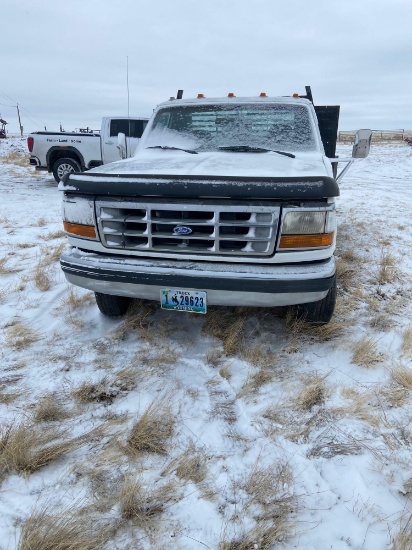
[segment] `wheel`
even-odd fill
[[[77,172],[81,172],[81,168],[78,162],[71,158],[59,158],[53,165],[53,175],[57,183],[61,182],[60,181],[66,173]]]
[[[305,321],[319,325],[327,324],[330,321],[333,314],[336,302],[337,286],[336,275],[335,273],[332,286],[329,290],[327,295],[321,300],[300,305],[301,315]]]
[[[127,297],[110,295],[97,292],[95,292],[95,297],[97,305],[101,313],[107,316],[111,317],[115,317],[123,315],[126,313],[132,301],[132,298]]]

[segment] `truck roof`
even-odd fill
[[[206,105],[225,104],[254,103],[258,104],[273,103],[296,104],[311,105],[312,103],[308,100],[304,98],[285,96],[272,97],[266,96],[264,97],[256,96],[250,97],[228,97],[206,98],[171,99],[158,105],[158,109],[161,107],[183,105],[189,106],[196,105]]]

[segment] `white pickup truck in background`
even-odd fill
[[[126,137],[126,146],[125,157],[133,156],[139,141],[148,122],[148,118],[103,117],[100,132],[37,132],[30,134],[27,140],[28,149],[30,153],[30,165],[35,166],[36,170],[44,170],[52,173],[58,183],[66,173],[84,171],[98,166],[116,161],[122,158],[118,148],[118,135],[123,133]]]

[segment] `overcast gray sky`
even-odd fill
[[[0,115],[9,122],[8,132],[18,132],[15,101],[22,106],[21,116],[25,132],[46,129],[58,129],[60,122],[66,130],[87,126],[98,129],[102,116],[127,115],[126,55],[129,60],[130,114],[149,117],[154,107],[182,88],[186,98],[201,92],[208,97],[221,96],[233,91],[238,96],[258,95],[262,90],[271,95],[289,95],[295,92],[304,93],[304,85],[311,85],[316,104],[341,104],[340,129],[412,129],[412,0],[65,0],[0,0]]]

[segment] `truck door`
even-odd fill
[[[102,150],[103,162],[105,164],[120,160],[119,151],[117,147],[118,133],[124,133],[126,137],[127,157],[130,157],[134,155],[137,145],[147,123],[147,120],[143,120],[121,118],[117,119],[109,119],[107,131],[105,133]]]

